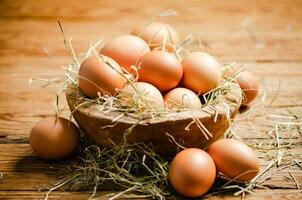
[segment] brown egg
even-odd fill
[[[236,80],[240,86],[244,94],[242,104],[246,105],[248,104],[256,98],[258,93],[259,87],[259,85],[257,79],[250,71],[246,70],[240,72],[237,77]]]
[[[202,105],[200,100],[198,96],[192,91],[188,89],[179,87],[171,90],[164,96],[164,99],[166,106],[172,108],[176,106],[183,106],[184,108],[195,109],[201,108]]]
[[[148,23],[134,29],[132,33],[133,34],[138,36],[145,40],[149,45],[152,49],[157,47],[161,47],[163,44],[164,40],[166,40],[166,43],[168,50],[172,50],[173,45],[178,43],[179,42],[179,38],[177,32],[168,24],[156,21],[154,22]]]
[[[140,58],[138,65],[140,66],[139,73],[139,81],[147,82],[155,86],[162,92],[167,91],[177,86],[181,80],[183,74],[183,70],[181,64],[175,56],[167,52],[163,51],[151,51]]]
[[[190,89],[196,93],[204,94],[217,87],[221,80],[221,75],[220,66],[216,59],[210,55],[206,53],[202,52],[194,52],[189,54],[183,59],[182,64],[184,73],[182,83],[184,87]]]
[[[225,72],[225,77],[234,77],[241,88],[243,92],[243,98],[242,103],[243,105],[247,105],[253,101],[257,96],[259,89],[259,85],[257,79],[254,75],[253,73],[246,69],[242,69],[241,67],[237,66],[236,66],[229,69]]]
[[[194,148],[190,148],[185,150],[184,150],[177,154],[173,160],[170,166],[169,171],[169,178],[170,182],[175,190],[180,194],[187,197],[197,197],[202,195],[208,191],[214,183],[216,175],[216,170],[215,165],[213,161],[209,155],[204,151],[200,149]]]
[[[149,103],[153,104],[156,107],[162,107],[164,106],[164,102],[163,97],[159,90],[154,86],[148,83],[144,82],[135,82],[133,85],[127,84],[123,89],[121,93],[122,99],[123,97],[122,101],[127,104],[131,103],[129,101],[137,100],[140,101],[145,100]],[[134,86],[135,88],[135,89],[133,88]],[[143,99],[141,98],[142,96],[143,98]]]
[[[118,64],[129,72],[131,72],[131,66],[136,64],[136,63],[140,57],[149,52],[150,52],[150,49],[148,45],[144,40],[139,37],[132,35],[124,35],[115,38],[107,42],[100,52],[102,54],[110,57],[114,59]]]
[[[214,161],[216,166],[217,170],[225,175],[230,178],[235,178],[240,181],[249,181],[257,175],[259,171],[260,166],[259,165],[259,160],[254,152],[247,145],[240,141],[232,139],[222,139],[215,142],[209,147],[207,151]]]
[[[73,123],[66,119],[58,117],[48,117],[43,119],[34,126],[31,131],[29,139],[29,142],[32,149],[39,157],[47,159],[61,159],[70,155],[75,152],[79,144],[80,140],[80,136],[77,127]]]
[[[84,60],[80,67],[79,72],[79,76],[78,81],[80,89],[88,96],[92,98],[97,97],[97,93],[104,94],[115,95],[117,89],[122,89],[126,83],[126,79],[121,75],[122,71],[118,64],[112,59],[103,55],[102,57],[104,61],[98,58],[94,57],[90,57]],[[106,63],[107,61],[110,65]]]

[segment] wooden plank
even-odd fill
[[[55,98],[50,95],[47,101],[43,101],[45,95],[40,96],[35,93],[30,93],[25,96],[24,95],[25,99],[17,100],[11,100],[11,103],[5,103],[5,101],[1,101],[1,107],[5,107],[0,114],[0,132],[5,133],[11,139],[20,139],[22,138],[26,140],[28,136],[33,125],[41,119],[41,118],[55,114],[54,107]],[[299,115],[301,112],[302,101],[300,97],[295,103],[298,103],[297,107],[288,107],[285,105],[293,105],[291,101],[292,100],[285,96],[285,97],[279,99],[273,104],[275,108],[281,107],[278,111],[276,108],[275,112],[280,111],[291,110]],[[262,124],[264,119],[263,117],[260,117],[241,124],[243,131],[245,127],[250,129],[247,130],[250,130],[252,123],[256,127]],[[255,129],[253,132],[257,133],[257,131],[260,131],[256,136],[267,130],[263,124],[264,128],[260,129]],[[67,110],[61,114],[62,116],[69,117]],[[66,105],[65,98],[64,101],[62,99],[61,105]],[[35,100],[29,101],[33,96],[35,96]],[[34,110],[30,109],[35,106]],[[14,106],[19,105],[21,106]],[[261,104],[261,102],[258,103]]]
[[[44,4],[43,9],[33,1],[14,1],[14,3],[4,1],[0,7],[2,21],[0,17],[0,42],[3,47],[0,54],[9,55],[45,56],[45,48],[48,48],[47,52],[57,56],[66,55],[60,32],[56,23],[56,19],[62,19],[67,35],[74,38],[75,49],[79,52],[85,51],[90,41],[103,37],[107,39],[113,36],[130,32],[131,28],[141,23],[155,12],[167,7],[176,7],[180,16],[170,17],[166,20],[176,27],[182,36],[190,34],[196,37],[201,36],[202,40],[208,45],[208,52],[230,61],[234,60],[285,61],[301,60],[302,54],[300,47],[302,43],[301,35],[302,27],[298,20],[302,18],[301,2],[295,0],[290,3],[279,2],[273,5],[267,2],[257,1],[251,2],[232,1],[236,3],[221,4],[221,2],[205,1],[201,3],[197,1],[190,2],[191,6],[181,6],[181,1],[158,4],[156,0],[147,9],[143,4],[132,2],[125,10],[123,3],[114,3],[110,1],[97,2],[93,1],[84,5],[80,3],[73,3],[66,8],[62,7],[60,1],[51,1]],[[39,38],[48,38],[43,41]],[[78,20],[69,20],[74,18]]]
[[[302,196],[301,192],[296,190],[275,190],[271,191],[263,190],[256,190],[254,195],[246,195],[245,200],[249,200],[270,199],[275,200],[283,199],[300,200]],[[7,200],[19,199],[21,198],[25,200],[32,199],[44,199],[45,195],[45,192],[25,191],[2,191],[0,194],[0,199]],[[84,192],[58,192],[54,191],[49,196],[51,200],[70,199],[78,200],[83,199],[88,199],[92,193]],[[225,195],[220,195],[209,197],[205,197],[202,199],[211,200],[237,200],[242,199],[241,195],[236,197],[231,194],[227,194]],[[105,199],[109,199],[103,196],[114,193],[114,191],[109,191],[107,192],[97,192],[95,196],[96,198]]]
[[[0,100],[1,104],[0,108],[0,132],[7,135],[10,140],[19,140],[19,142],[24,143],[26,141],[31,129],[34,124],[44,117],[49,116],[54,114],[54,105],[55,99],[53,94],[48,95],[49,98],[45,99],[46,94],[41,96],[34,93],[30,93],[27,95],[21,96],[25,97],[18,100],[12,99],[8,101],[4,99],[1,102],[1,97]],[[247,132],[243,130],[247,128],[251,133],[254,137],[258,137],[262,134],[266,132],[271,128],[265,122],[267,121],[263,115],[266,110],[263,110],[260,99],[255,102],[256,105],[248,110],[248,117],[243,118],[245,114],[241,115],[244,120],[241,120],[240,125],[241,128],[240,131]],[[283,97],[278,99],[272,104],[274,105],[269,113],[277,114],[286,111],[290,111],[300,116],[302,111],[302,102],[301,95],[298,101],[294,99],[289,99],[287,95]],[[68,109],[66,106],[66,112],[62,112],[62,116],[69,118]],[[66,101],[62,98],[61,105],[66,105]],[[32,110],[32,105],[36,106],[34,110]],[[295,106],[291,100],[295,103],[300,103]],[[35,100],[31,100],[34,95]],[[266,104],[270,103],[269,99]],[[43,94],[43,91],[39,92]],[[293,105],[289,107],[287,105]]]
[[[0,191],[5,190],[47,190],[53,187],[53,184],[68,173],[68,165],[72,165],[72,159],[61,161],[49,161],[37,158],[32,152],[28,144],[0,144],[0,171],[3,175],[0,186]],[[284,177],[289,176],[287,168],[278,172],[269,180],[265,184],[273,188],[287,188],[296,189],[296,183]],[[285,152],[284,156],[286,161],[288,155],[299,156],[295,158],[298,162],[302,162],[301,151],[302,142],[298,141],[286,150],[281,150]],[[272,149],[270,150],[257,150],[258,155],[261,160],[261,169],[265,168],[270,163],[273,158],[267,159],[268,152],[271,155],[277,154],[276,150]],[[296,166],[292,166],[290,169],[301,186],[302,184],[302,172],[300,167]],[[262,139],[263,144],[273,141],[269,138],[265,139]],[[113,185],[105,185],[103,189],[110,189]],[[245,140],[251,144],[256,141],[254,138],[254,142],[251,140]],[[283,140],[281,140],[281,145],[283,145]]]
[[[4,101],[0,101],[2,106],[1,105],[0,120],[0,132],[5,133],[9,138],[14,140],[22,139],[27,140],[27,138],[33,125],[37,122],[44,117],[49,116],[54,114],[54,104],[55,100],[54,95],[49,95],[47,101],[43,101],[46,95],[37,95],[37,93],[30,93],[26,95],[21,95],[26,99],[16,100],[11,100],[10,103]],[[273,105],[275,108],[282,107],[279,109],[275,109],[276,113],[281,111],[290,110],[299,115],[300,115],[301,111],[302,99],[294,100],[296,98],[290,99],[286,96],[275,101]],[[256,133],[255,137],[261,134],[268,129],[263,123],[264,117],[258,117],[260,118],[253,119],[244,123],[241,123],[242,129],[248,128],[249,132],[251,127],[263,127],[262,129],[256,128],[252,133]],[[62,116],[69,117],[68,108],[66,108],[66,112],[62,112]],[[293,104],[292,100],[298,105],[295,107],[289,107],[285,105],[293,105]],[[260,106],[260,110],[255,108],[251,108],[251,111],[255,111],[260,112],[262,108]],[[67,105],[65,101],[62,96],[61,105]],[[35,95],[35,100],[30,101],[30,100]],[[34,105],[35,109],[31,110]],[[261,105],[260,99],[259,104]],[[268,101],[266,104],[270,103]]]
[[[30,89],[28,86],[29,79],[33,77],[48,78],[59,78],[64,76],[64,70],[60,67],[64,65],[67,66],[70,62],[69,57],[26,57],[20,56],[17,61],[14,56],[4,56],[0,58],[1,69],[0,67],[0,91],[5,92],[9,91],[13,93],[22,91],[23,92],[31,92],[36,90],[34,89],[40,89],[41,83],[33,82]],[[275,87],[278,83],[278,79],[280,79],[282,83],[282,90],[288,93],[300,93],[301,91],[298,85],[291,83],[298,80],[302,75],[302,62],[276,62],[272,63],[268,62],[263,63],[253,62],[236,62],[239,64],[252,71],[260,78],[268,79],[265,81]],[[222,64],[230,63],[229,62],[219,58]],[[9,88],[14,87],[13,91]]]
[[[47,192],[31,191],[1,191],[0,196],[0,200],[12,200],[19,199],[28,200],[32,199],[39,200],[41,199],[42,200],[45,198],[45,193]],[[49,200],[57,200],[66,199],[79,200],[88,199],[91,194],[88,192],[59,192],[53,191],[49,196]],[[100,196],[103,196],[108,194],[111,192],[98,192],[99,197]]]
[[[192,50],[203,49],[198,47],[198,37],[200,36],[207,47],[206,50],[210,53],[219,57],[224,60],[231,61],[237,60],[242,61],[301,61],[302,54],[302,50],[298,47],[302,45],[302,29],[293,32],[282,29],[274,32],[264,32],[258,29],[251,33],[247,31],[238,24],[236,30],[230,30],[221,28],[221,30],[211,30],[206,27],[200,27],[202,24],[192,24],[188,23],[178,24],[179,30],[183,38],[190,34],[193,35]],[[62,56],[67,55],[58,26],[56,21],[30,20],[10,20],[10,24],[5,20],[0,20],[0,42],[3,48],[0,49],[0,55],[7,55],[41,56],[48,57],[47,53],[53,56]],[[118,35],[124,34],[128,34],[137,22],[133,22],[129,19],[127,24],[123,21],[113,21],[109,24],[103,20],[76,22],[62,21],[67,37],[72,37],[74,47],[77,52],[85,52],[89,46],[90,41],[96,41],[102,38],[106,40]],[[40,38],[48,38],[44,41]],[[106,26],[106,31],[104,31],[104,26]]]
[[[185,22],[189,21],[195,24],[200,21],[199,17],[204,18],[202,22],[208,22],[214,26],[223,26],[232,27],[233,20],[239,17],[251,16],[256,18],[255,24],[269,30],[272,27],[278,27],[282,26],[284,21],[289,21],[295,25],[302,27],[298,20],[301,15],[301,8],[302,6],[300,1],[286,1],[278,0],[273,4],[263,1],[254,1],[244,2],[237,0],[225,3],[218,1],[202,0],[204,1],[194,0],[188,1],[185,7],[182,1],[173,1],[169,0],[164,2],[157,0],[151,3],[147,0],[141,1],[134,1],[128,2],[126,6],[122,1],[109,1],[111,0],[95,1],[91,0],[84,4],[80,1],[66,2],[66,6],[62,6],[62,2],[58,0],[50,1],[39,4],[32,0],[23,1],[19,0],[13,2],[9,1],[1,1],[0,12],[2,17],[22,19],[22,18],[39,18],[47,20],[51,19],[64,18],[77,21],[93,19],[100,19],[109,20],[118,19],[123,20],[121,16],[128,16],[139,19],[143,16],[147,17],[152,15],[157,11],[167,8],[175,8],[185,15],[177,17],[174,20],[178,22]],[[223,17],[228,16],[229,21]],[[272,23],[272,19],[275,22],[279,23]]]

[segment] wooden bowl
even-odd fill
[[[223,136],[224,132],[228,129],[232,120],[240,107],[242,96],[240,87],[235,83],[231,83],[229,92],[222,97],[225,101],[215,105],[207,106],[202,109],[194,111],[194,115],[213,136],[206,140],[204,135],[196,123],[193,123],[193,116],[192,111],[186,111],[177,113],[173,113],[162,117],[140,121],[130,116],[125,115],[116,121],[116,118],[121,115],[121,112],[104,112],[97,109],[98,105],[94,103],[84,106],[78,106],[84,101],[78,96],[84,96],[80,89],[76,85],[72,85],[67,88],[66,95],[67,101],[74,118],[82,130],[92,139],[102,147],[113,148],[113,142],[118,145],[123,143],[124,139],[124,133],[128,128],[133,127],[132,131],[127,136],[127,142],[133,144],[142,142],[148,145],[151,144],[156,152],[164,156],[173,156],[179,149],[177,143],[185,147],[193,147],[205,149],[212,143]],[[166,133],[173,137],[175,141],[173,142],[171,137],[168,137]],[[228,118],[225,110],[228,106]],[[213,107],[220,108],[215,111]],[[190,123],[192,124],[186,129]]]

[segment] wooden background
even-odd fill
[[[196,38],[200,37],[207,51],[216,56],[223,63],[235,61],[246,66],[262,78],[272,91],[278,90],[280,81],[280,93],[272,105],[271,112],[281,112],[288,109],[302,117],[302,1],[239,1],[235,0],[225,1],[196,0],[192,1],[162,1],[158,0],[150,1],[94,1],[68,1],[56,0],[46,1],[24,0],[0,0],[0,178],[0,199],[43,199],[46,190],[53,187],[53,183],[65,173],[64,164],[40,160],[33,155],[28,144],[28,136],[32,126],[42,118],[54,114],[54,106],[55,92],[53,88],[41,89],[41,83],[34,82],[30,89],[27,82],[32,76],[47,78],[62,75],[63,71],[60,67],[69,63],[70,59],[65,49],[56,20],[60,19],[65,29],[66,35],[73,38],[73,44],[78,56],[89,47],[90,41],[96,41],[101,38],[107,39],[114,36],[127,33],[135,26],[142,23],[153,14],[164,9],[173,8],[177,10],[180,15],[163,19],[177,29],[182,37],[191,34],[195,38],[193,43],[198,43]],[[247,195],[246,199],[302,199],[301,190],[297,190],[296,182],[286,180],[286,171],[277,175],[269,181],[270,190],[257,190],[254,195]],[[255,118],[252,122],[240,121],[241,128],[238,134],[246,141],[256,141],[269,142],[270,138],[266,135],[267,125],[261,116]],[[52,199],[83,199],[89,197],[89,192],[58,191],[51,194]],[[302,152],[301,145],[301,135],[294,136],[293,145],[290,151],[300,156]],[[290,170],[302,187],[302,169],[297,167]],[[208,199],[241,199],[230,194],[212,197]],[[269,92],[266,99],[270,99],[274,96],[274,92]],[[262,168],[270,162],[262,160]],[[290,136],[282,135],[284,141]],[[66,102],[61,97],[61,106]],[[302,157],[297,157],[299,163]]]

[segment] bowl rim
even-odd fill
[[[75,111],[93,118],[96,118],[113,122],[117,122],[126,124],[135,125],[139,124],[143,125],[147,125],[160,123],[164,123],[168,121],[181,121],[191,119],[195,117],[199,119],[207,119],[213,117],[217,115],[227,115],[227,112],[222,109],[218,109],[214,110],[214,107],[217,108],[217,106],[222,106],[226,107],[225,102],[229,108],[228,112],[231,114],[237,111],[241,105],[242,99],[242,91],[240,87],[237,82],[230,82],[230,92],[221,97],[228,101],[223,101],[213,105],[208,105],[200,109],[188,111],[175,112],[167,114],[163,116],[148,119],[140,120],[136,119],[129,115],[119,116],[124,112],[118,111],[101,111],[97,109],[97,103],[92,102],[87,106],[78,106],[85,100],[79,100],[78,97],[80,96],[84,96],[83,92],[80,89],[75,83],[68,85],[65,91],[66,98],[70,109],[72,114]]]

